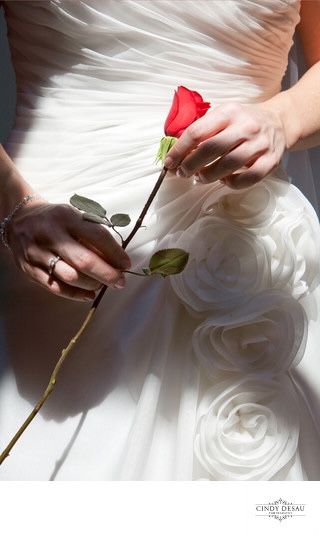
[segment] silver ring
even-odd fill
[[[56,265],[59,260],[61,260],[61,258],[58,254],[58,256],[50,258],[48,264],[48,272],[50,276],[52,275]]]

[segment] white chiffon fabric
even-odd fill
[[[242,191],[232,191],[221,184],[204,185],[169,174],[145,222],[128,249],[135,269],[144,266],[155,249],[178,245],[191,253],[184,273],[165,279],[128,276],[126,289],[108,291],[91,324],[62,371],[54,394],[0,469],[1,480],[320,480],[319,433],[320,376],[317,339],[319,322],[320,232],[316,212],[301,192],[289,183],[285,170],[281,166],[257,185]],[[10,44],[17,78],[18,100],[15,126],[5,147],[28,182],[51,202],[66,203],[74,192],[97,199],[111,213],[128,212],[133,220],[139,213],[161,170],[154,160],[175,87],[181,84],[199,92],[213,107],[224,102],[261,102],[280,91],[295,28],[299,21],[300,0],[152,0],[45,1],[9,2],[6,7]],[[59,354],[84,317],[88,306],[58,299],[25,279],[4,254],[2,264],[7,276],[1,290],[5,331],[3,337],[3,366],[0,381],[0,440],[3,448],[35,403]]]

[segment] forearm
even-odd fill
[[[34,191],[29,184],[25,181],[19,172],[1,144],[0,145],[0,221],[9,214],[16,204],[20,202],[24,196]]]
[[[283,123],[287,138],[287,150],[292,151],[311,148],[320,145],[320,62],[317,62],[300,78],[296,84],[287,90],[280,93],[265,102],[265,106],[278,113]]]

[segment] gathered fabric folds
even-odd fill
[[[317,332],[319,324],[320,232],[316,211],[298,188],[290,184],[286,170],[280,166],[251,189],[233,191],[220,182],[206,185],[168,173],[142,227],[128,248],[134,271],[146,266],[152,253],[161,248],[180,247],[190,252],[188,264],[181,274],[166,278],[128,275],[125,290],[108,290],[91,323],[62,370],[53,395],[0,469],[1,480],[320,480],[319,382]],[[74,193],[95,199],[107,209],[107,214],[128,213],[133,221],[138,216],[161,170],[155,158],[174,91],[179,84],[199,92],[214,107],[226,102],[257,103],[279,93],[299,15],[299,0],[179,0],[138,0],[56,0],[6,3],[6,14],[18,92],[16,121],[5,148],[26,180],[51,203],[67,203]],[[85,317],[88,306],[59,299],[24,279],[5,253],[0,261],[6,276],[1,289],[4,330],[1,339],[0,398],[0,449],[5,446],[32,408],[46,384],[58,356]]]

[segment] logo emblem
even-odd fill
[[[289,502],[281,498],[274,501],[264,504],[256,504],[255,507],[256,516],[272,518],[282,521],[289,518],[300,516],[305,516],[305,504],[300,504]]]

